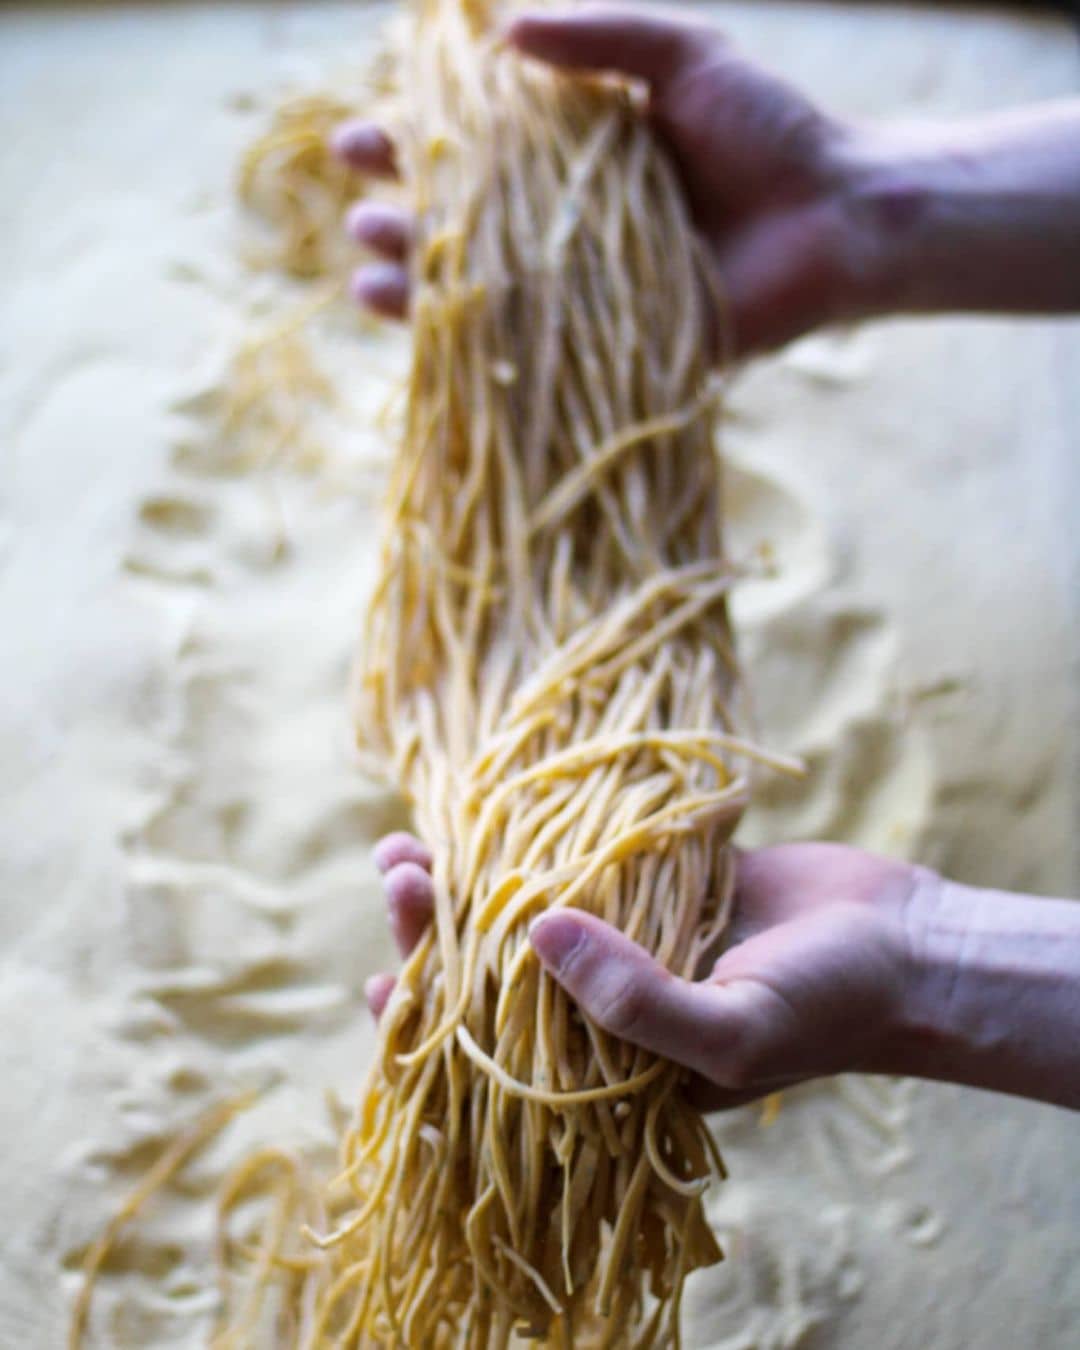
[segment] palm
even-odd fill
[[[706,980],[696,985],[672,980],[649,955],[597,919],[561,910],[561,919],[586,924],[593,939],[592,967],[553,971],[601,1025],[696,1070],[692,1091],[702,1110],[730,1106],[807,1078],[870,1066],[881,1054],[903,999],[909,964],[905,928],[907,906],[920,874],[912,868],[839,846],[809,843],[740,854],[733,942]],[[427,850],[410,835],[394,835],[381,842],[376,856],[385,874],[391,925],[404,955],[412,948],[430,917],[433,902]],[[380,975],[368,991],[377,1016],[390,994],[392,979]],[[552,964],[541,937],[533,935],[542,959]],[[606,960],[614,975],[595,975]]]
[[[907,966],[905,915],[916,874],[908,867],[835,845],[794,845],[741,855],[734,943],[718,961],[706,982],[722,990],[728,1013],[745,1027],[744,1062],[730,1081],[703,1085],[698,1094],[704,1106],[728,1105],[768,1089],[813,1077],[865,1067],[878,1057],[903,998]]]

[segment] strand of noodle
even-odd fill
[[[537,1269],[522,1257],[508,1244],[496,1234],[493,1239],[495,1246],[530,1279],[553,1312],[557,1316],[563,1312],[563,1308],[550,1289],[543,1277]]]
[[[349,1204],[334,1202],[302,1293],[304,1343],[505,1350],[523,1333],[582,1350],[677,1343],[679,1299],[686,1273],[721,1257],[700,1203],[709,1170],[721,1167],[708,1131],[677,1090],[678,1071],[595,1027],[539,967],[525,929],[536,908],[575,904],[617,925],[674,973],[689,977],[729,921],[733,875],[727,842],[746,800],[754,764],[796,772],[795,762],[760,751],[738,733],[740,690],[725,606],[738,572],[723,556],[712,416],[716,396],[702,342],[707,304],[698,251],[674,174],[625,88],[610,80],[565,80],[495,50],[496,0],[414,0],[401,154],[419,223],[413,282],[413,363],[406,391],[403,437],[388,487],[381,568],[370,606],[355,694],[364,747],[389,765],[435,858],[436,920],[409,957],[379,1027],[379,1048],[335,1178]],[[329,201],[315,163],[281,146],[258,181],[272,204],[274,164],[298,190],[288,246],[310,259]],[[284,412],[300,391],[283,386]]]
[[[695,418],[711,411],[711,400],[699,400],[685,409],[655,417],[626,428],[599,445],[577,470],[563,478],[556,488],[538,506],[529,525],[530,536],[554,525],[578,505],[590,490],[595,490],[597,481],[627,450],[668,433],[682,429]]]
[[[512,1095],[555,1108],[561,1108],[601,1101],[634,1094],[655,1080],[665,1069],[665,1063],[659,1059],[649,1068],[616,1084],[588,1089],[559,1092],[548,1091],[517,1081],[480,1048],[464,1025],[458,1025],[455,1035],[466,1055],[505,1091]]]
[[[139,1214],[146,1203],[161,1191],[194,1155],[216,1137],[235,1115],[251,1106],[257,1098],[257,1092],[252,1090],[215,1105],[171,1143],[126,1199],[88,1250],[82,1264],[83,1282],[73,1309],[69,1330],[68,1350],[79,1350],[87,1326],[92,1296],[97,1277],[122,1230]]]

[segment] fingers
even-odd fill
[[[406,258],[412,244],[413,216],[403,208],[387,203],[372,201],[360,201],[350,208],[346,218],[346,231],[353,240],[370,248],[388,260],[401,262]]]
[[[609,1032],[692,1069],[712,1081],[736,1090],[749,1086],[740,1080],[742,1030],[737,997],[729,1000],[726,991],[674,977],[640,947],[600,919],[578,910],[552,910],[533,921],[529,937],[543,964],[592,1019]]]
[[[402,265],[387,262],[368,265],[357,270],[350,279],[349,288],[351,296],[359,305],[383,317],[391,319],[403,319],[408,313],[409,283],[407,271]]]
[[[357,268],[350,281],[350,291],[357,303],[383,317],[399,319],[406,315],[408,307],[409,281],[405,263],[412,241],[411,217],[398,207],[374,202],[361,202],[351,208],[346,219],[346,232],[357,242],[365,245],[381,256],[381,261]],[[338,126],[331,138],[331,150],[345,163],[371,177],[391,179],[399,176],[395,149],[390,137],[377,125],[361,121],[351,121]]]
[[[353,300],[362,307],[382,317],[392,319],[403,319],[408,313],[410,283],[408,270],[403,263],[388,260],[363,265],[353,272],[349,281],[349,292]]]
[[[413,861],[404,861],[391,868],[386,875],[385,884],[389,922],[392,934],[402,957],[407,957],[419,941],[432,916],[434,905],[434,891],[430,873]]]
[[[414,835],[405,831],[395,831],[381,838],[374,847],[374,860],[379,870],[385,874],[400,863],[413,862],[426,871],[430,871],[433,859],[430,850]]]
[[[408,956],[419,940],[432,915],[434,899],[430,870],[432,863],[431,851],[412,834],[400,830],[383,837],[376,845],[374,852],[377,867],[383,873],[390,927],[401,956]],[[393,975],[383,972],[369,977],[364,987],[367,1004],[376,1021],[381,1018],[396,983]]]
[[[346,219],[346,232],[357,242],[365,245],[380,255],[382,260],[361,266],[350,277],[350,293],[356,302],[375,313],[391,319],[402,319],[408,311],[409,277],[405,262],[412,243],[412,218],[408,212],[391,204],[365,201],[357,203],[350,209]]]
[[[351,167],[372,177],[385,178],[396,178],[398,174],[395,148],[392,141],[382,128],[372,123],[358,120],[353,120],[340,124],[332,134],[330,143],[333,153],[343,162]]]
[[[395,985],[395,977],[383,971],[370,977],[365,981],[364,990],[369,1009],[374,1019],[378,1021],[386,1007]]]
[[[593,5],[565,11],[525,13],[514,20],[506,32],[507,41],[523,54],[566,69],[616,71],[659,88],[669,82],[700,49],[704,34],[701,28],[687,20],[637,7]]]

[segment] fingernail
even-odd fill
[[[558,974],[565,969],[572,956],[587,942],[587,931],[572,913],[565,911],[549,911],[533,920],[528,930],[531,943],[542,961],[554,974]]]

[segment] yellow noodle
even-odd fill
[[[82,1344],[89,1317],[92,1297],[98,1276],[122,1231],[141,1211],[182,1169],[191,1157],[213,1140],[236,1114],[252,1105],[257,1094],[249,1092],[214,1106],[191,1126],[176,1137],[142,1179],[88,1250],[82,1264],[83,1281],[74,1306],[69,1327],[69,1350],[77,1350]]]
[[[400,442],[386,498],[381,564],[365,627],[356,683],[360,745],[389,769],[434,857],[435,917],[406,964],[380,1027],[378,1052],[342,1150],[338,1190],[309,1270],[273,1251],[277,1229],[256,1250],[256,1290],[231,1295],[221,1321],[247,1329],[270,1270],[290,1274],[297,1345],[508,1348],[521,1334],[577,1350],[678,1344],[678,1311],[685,1277],[721,1257],[700,1194],[723,1165],[702,1119],[684,1102],[678,1070],[592,1025],[537,963],[525,931],[536,911],[571,904],[608,918],[676,974],[691,977],[725,932],[734,892],[729,840],[750,793],[749,760],[794,773],[795,762],[764,753],[739,735],[742,701],[725,605],[737,572],[722,552],[720,472],[705,335],[709,296],[677,177],[628,89],[610,80],[563,79],[502,49],[496,31],[509,10],[490,0],[411,0],[413,27],[404,60],[401,153],[406,190],[418,213],[412,301],[413,350]],[[295,274],[340,278],[340,258],[326,239],[326,205],[343,187],[294,118],[247,164],[241,190],[278,230],[279,264]]]
[[[260,266],[279,268],[300,279],[322,277],[334,273],[348,252],[342,229],[342,214],[357,190],[356,176],[334,159],[329,144],[332,131],[356,109],[338,98],[317,95],[289,100],[278,108],[268,132],[253,143],[241,162],[237,185],[241,200],[265,225],[265,243],[252,259]]]

